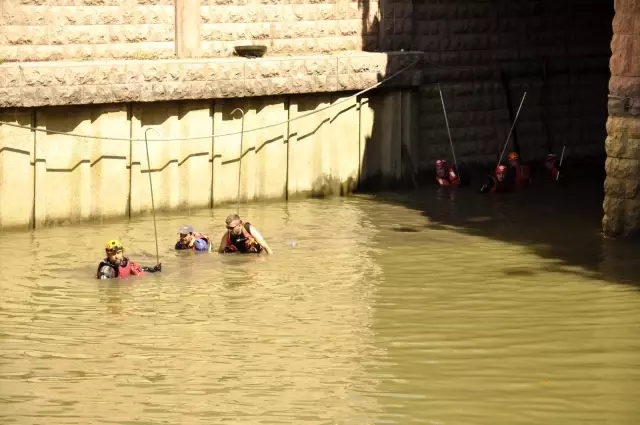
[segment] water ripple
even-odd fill
[[[492,238],[458,224],[438,223],[434,217],[456,217],[451,206],[441,201],[439,213],[428,218],[416,209],[363,199],[305,201],[244,207],[242,212],[268,239],[276,253],[275,257],[199,255],[172,252],[176,229],[187,222],[217,238],[222,233],[225,211],[202,211],[190,216],[158,215],[163,273],[119,282],[96,281],[93,277],[105,239],[121,238],[129,256],[140,264],[154,264],[153,227],[143,219],[117,224],[77,226],[78,239],[66,227],[0,236],[0,256],[15,258],[0,270],[0,380],[1,424],[93,424],[224,423],[263,424],[496,424],[583,423],[635,424],[640,414],[635,396],[640,388],[640,295],[633,287],[615,284],[608,276],[635,277],[618,255],[588,254],[599,262],[590,267],[539,254],[548,244],[518,244],[504,238],[510,231],[497,229]],[[494,212],[473,210],[459,221],[475,226],[509,226],[517,208],[482,204]]]

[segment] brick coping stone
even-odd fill
[[[134,102],[146,102],[247,97],[364,90],[423,57],[423,53],[414,51],[378,52],[355,51],[327,55],[271,56],[259,58],[241,58],[122,60],[28,62],[8,62],[0,65],[0,108],[54,106]],[[398,87],[419,85],[421,80],[420,67],[416,65],[384,85]]]

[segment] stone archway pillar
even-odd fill
[[[614,0],[615,16],[613,22],[612,56],[610,62],[611,77],[609,85],[609,97],[606,148],[607,158],[605,166],[606,171],[603,228],[604,233],[608,236],[626,235],[640,231],[640,0]]]

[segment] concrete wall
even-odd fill
[[[0,4],[0,60],[11,61],[34,61],[99,58],[138,58],[173,57],[175,49],[174,38],[174,0],[98,0],[94,1],[74,0],[3,0]]]
[[[214,207],[220,204],[260,200],[347,194],[372,176],[393,180],[401,177],[401,139],[411,146],[414,134],[401,125],[413,109],[414,95],[410,92],[394,91],[361,98],[347,98],[348,94],[334,94],[228,99],[212,101],[186,101],[107,105],[75,106],[24,109],[0,109],[0,227],[37,227],[52,224],[142,214],[150,211],[151,203],[144,131],[149,128],[160,129],[163,139],[177,139],[215,134],[219,136],[186,141],[162,140],[155,132],[149,131],[149,156],[155,205],[158,210],[170,210]],[[7,127],[3,122],[18,124],[56,132],[70,132],[88,136],[121,138],[126,140],[101,140]],[[242,131],[242,115],[235,108],[245,109],[244,137],[232,133]],[[371,105],[376,105],[376,116],[374,121]],[[250,130],[267,125],[271,127],[256,131]]]

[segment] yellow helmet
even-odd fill
[[[114,251],[123,250],[123,246],[121,242],[118,240],[110,240],[106,243],[105,250],[108,251]]]

